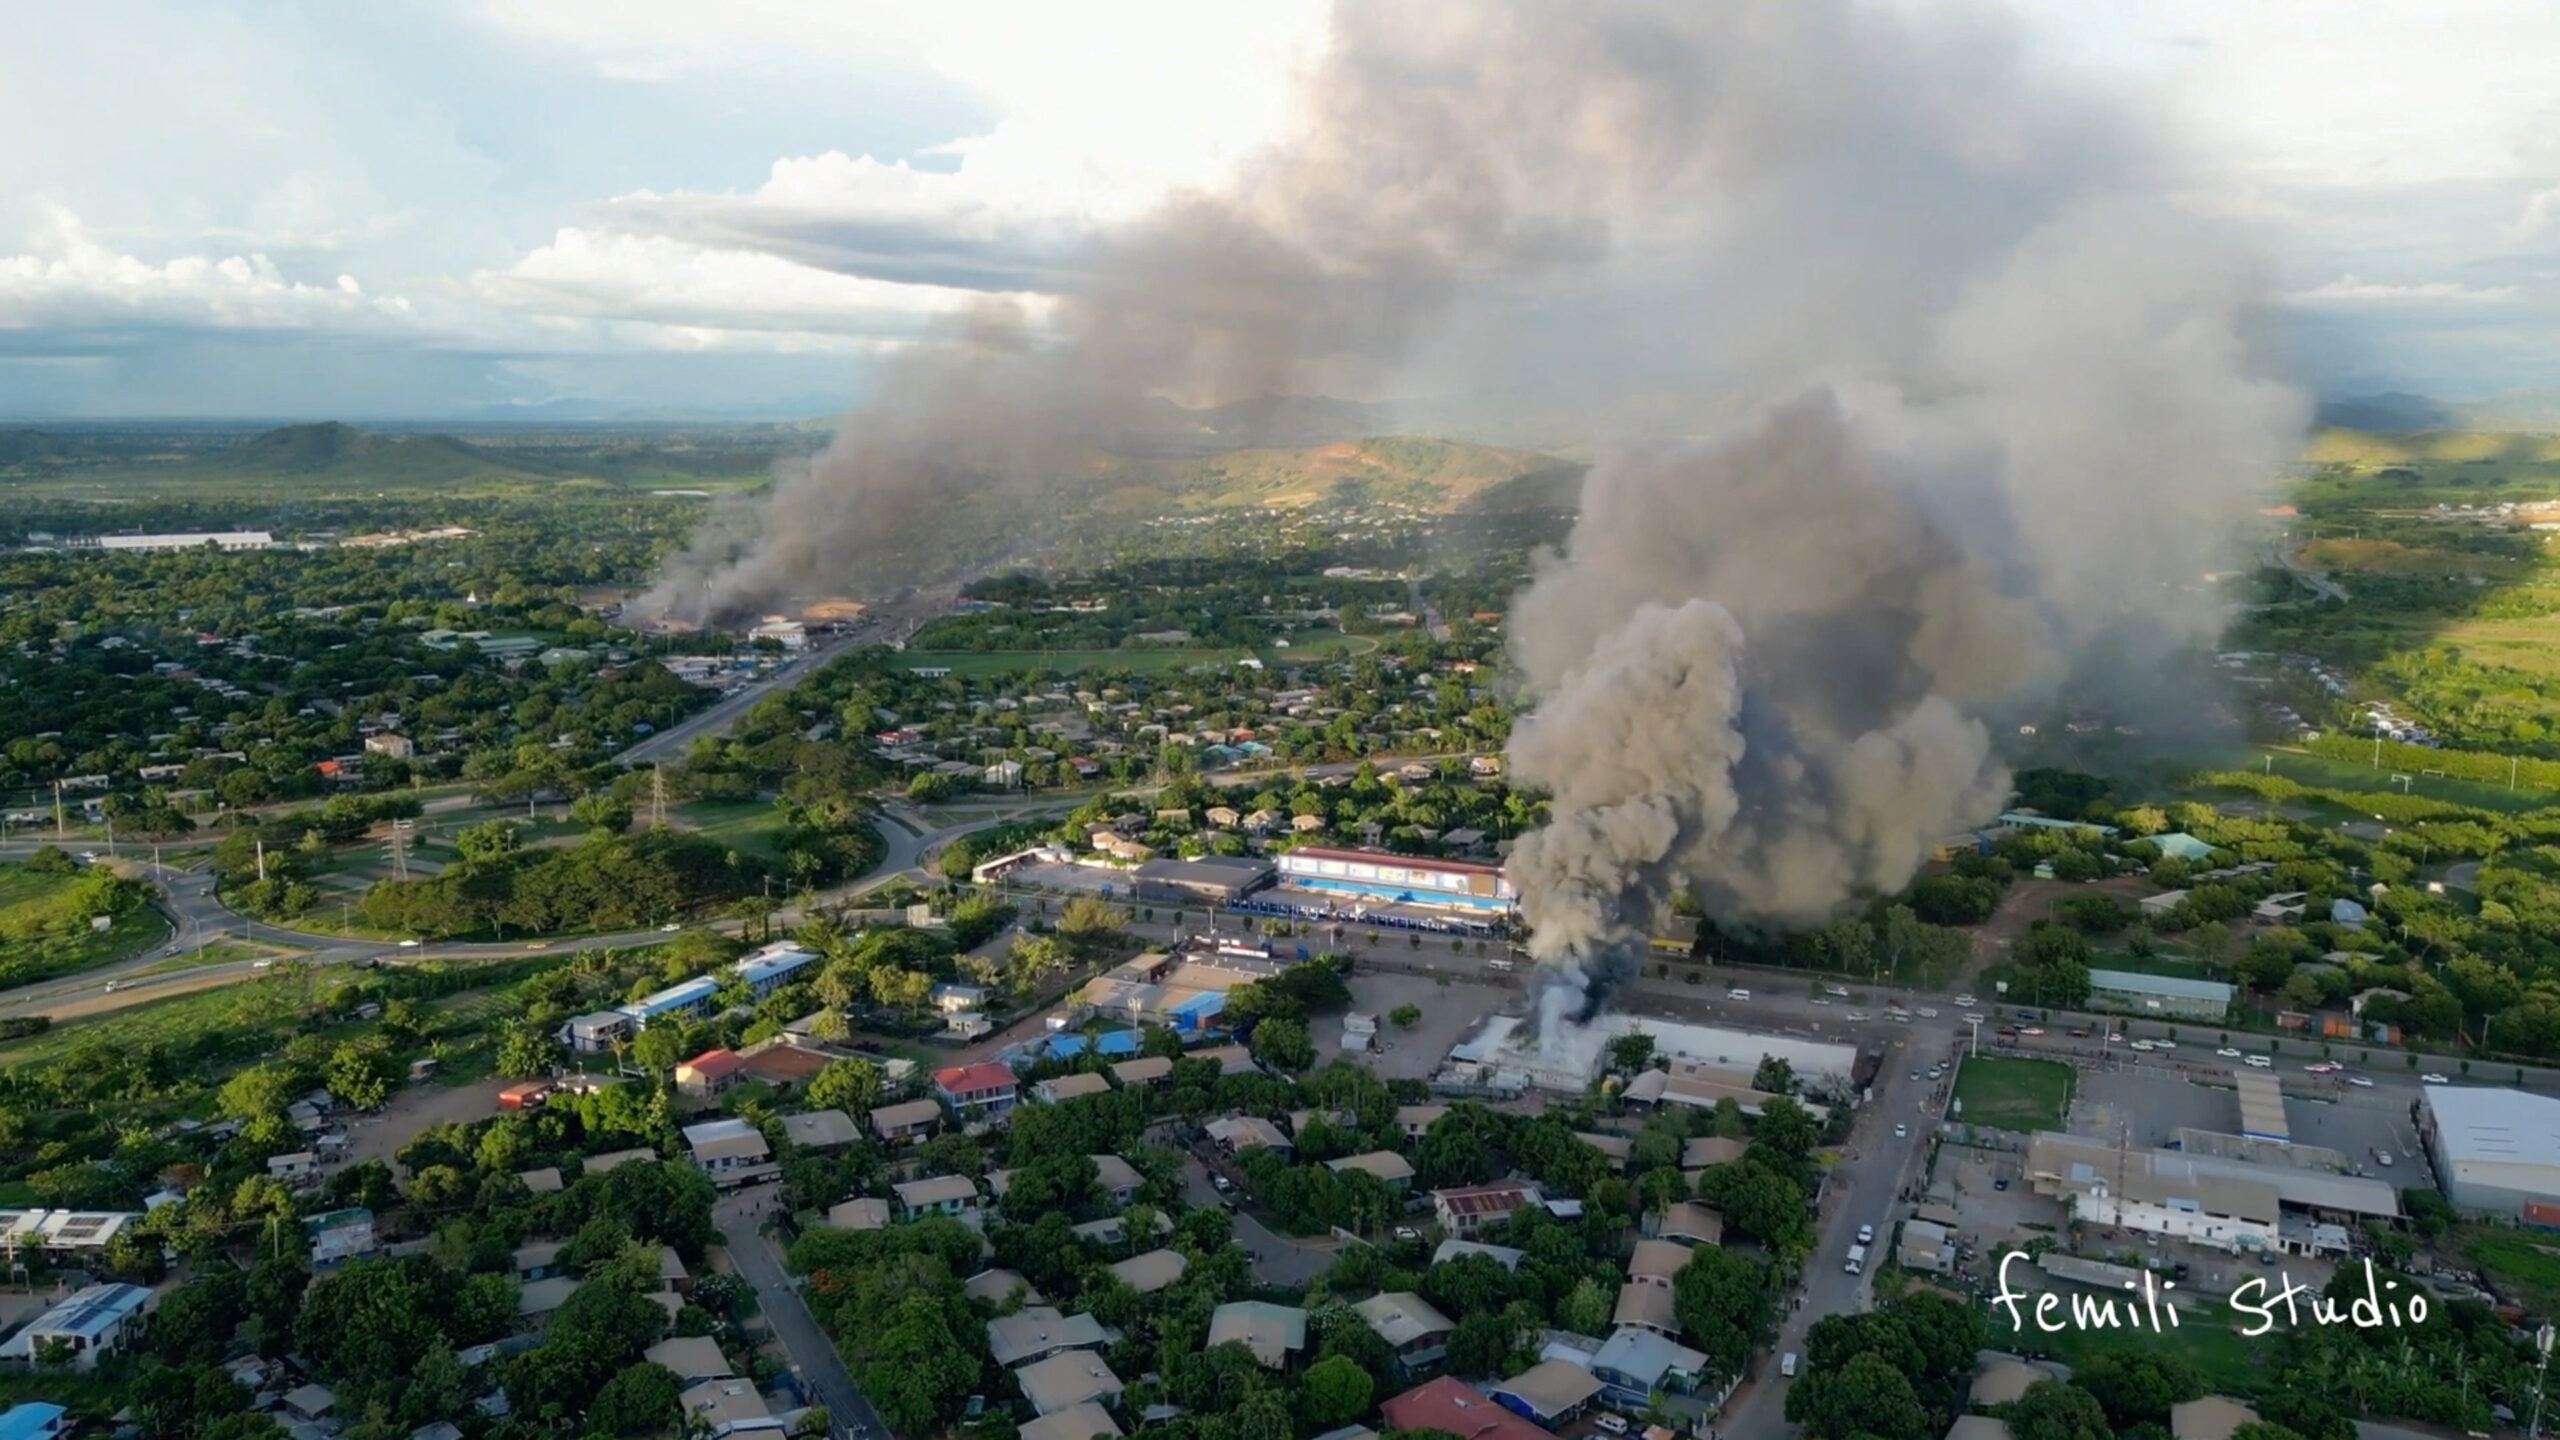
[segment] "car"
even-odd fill
[[[1902,1123],[1897,1123],[1894,1128],[1895,1138],[1906,1138],[1908,1131],[1907,1125]]]
[[[2438,1073],[2427,1073],[2420,1076],[2422,1083],[2439,1085],[2451,1083],[2448,1076]]]
[[[399,948],[418,948],[422,943],[419,939],[404,939],[399,942]]]
[[[2122,1043],[2126,1037],[2120,1032],[2109,1031],[2106,1037],[2106,1044]]]
[[[2067,1031],[2068,1038],[2081,1039],[2090,1038],[2092,1032],[2086,1028],[2075,1028]]]
[[[1844,1017],[1848,1021],[1853,1023],[1866,1022],[1871,1018],[1864,1012],[1852,1010]]]
[[[1400,1241],[1417,1241],[1421,1239],[1421,1235],[1418,1229],[1409,1225],[1398,1225],[1393,1228],[1393,1237]]]
[[[2373,1088],[2375,1083],[2371,1078],[2359,1075],[2350,1075],[2345,1077],[2346,1083],[2362,1088]]]
[[[2394,1166],[2395,1162],[2394,1158],[2390,1153],[2378,1149],[2374,1150],[2374,1157],[2378,1165],[2387,1168]]]
[[[1751,993],[1748,989],[1738,988],[1729,988],[1726,998],[1730,1001],[1750,1001]]]
[[[2216,1051],[2217,1056],[2223,1058],[2242,1058],[2243,1052],[2235,1047],[2222,1047]]]
[[[120,982],[110,981],[103,986],[103,993],[115,993],[122,987]]]
[[[682,928],[679,922],[670,922],[659,927],[659,933],[676,933]]]
[[[1912,1069],[1909,1074],[1910,1081],[1917,1082],[1922,1079],[1922,1072],[1917,1069]]]
[[[1969,994],[1961,994],[1956,996],[1953,1003],[1960,1009],[1970,1008],[1978,1003],[1977,999]]]
[[[1797,1373],[1799,1362],[1798,1352],[1790,1351],[1781,1356],[1780,1373],[1783,1378],[1793,1378]]]
[[[1976,1025],[1983,1023],[1987,1018],[1984,1014],[1977,1012],[1967,1012],[1959,1018]]]
[[[1920,1007],[1916,1013],[1923,1019],[1935,1019],[1939,1017],[1939,1011],[1934,1007]]]
[[[2046,1035],[2046,1030],[2041,1027],[2030,1026],[2023,1028],[2020,1032],[2024,1037],[2042,1037]]]
[[[2005,1191],[2008,1187],[2008,1181],[2006,1177],[1996,1177],[1993,1183],[1993,1188],[1997,1191]]]
[[[2306,1064],[2303,1068],[2307,1073],[2320,1074],[2328,1074],[2343,1068],[2334,1062],[2324,1061],[2317,1061]]]
[[[549,948],[550,941],[536,941],[528,943],[525,947],[527,951],[539,951]]]
[[[1624,1436],[1628,1430],[1628,1423],[1624,1418],[1612,1413],[1601,1413],[1594,1418],[1594,1424],[1600,1429],[1612,1435]]]
[[[2017,1037],[2022,1033],[2017,1026],[1998,1026],[1997,1034],[2002,1037],[2013,1038]]]
[[[1837,985],[1826,985],[1824,993],[1831,996],[1841,998],[1847,998],[1850,993],[1846,987]]]
[[[2175,1041],[2167,1039],[2159,1039],[2151,1042],[2156,1049],[2163,1050],[2174,1050],[2178,1047]]]
[[[1222,1173],[1212,1173],[1211,1180],[1214,1188],[1222,1194],[1231,1191],[1233,1187],[1232,1181]]]
[[[271,957],[262,957],[252,961],[252,968],[261,970],[272,968],[276,961]]]
[[[1829,1006],[1833,1003],[1830,999],[1822,997],[1814,997],[1810,1002],[1816,1006]]]
[[[1860,1224],[1857,1233],[1857,1242],[1861,1244],[1871,1243],[1874,1238],[1874,1228],[1872,1224]]]
[[[2268,1056],[2256,1054],[2244,1056],[2244,1062],[2249,1068],[2272,1069],[2272,1060]]]
[[[2153,1051],[2156,1047],[2156,1043],[2148,1040],[2135,1040],[2130,1043],[2130,1048],[2135,1051],[2146,1052]]]

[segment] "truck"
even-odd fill
[[[1844,1267],[1845,1272],[1852,1275],[1857,1275],[1862,1273],[1868,1247],[1863,1244],[1853,1244],[1849,1249]]]

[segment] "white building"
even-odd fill
[[[2419,1128],[2448,1199],[2465,1210],[2497,1212],[2537,1225],[2560,1225],[2560,1100],[2512,1089],[2431,1085],[2424,1087],[2418,1113]]]

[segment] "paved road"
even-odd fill
[[[1240,1206],[1231,1213],[1233,1237],[1253,1255],[1252,1274],[1263,1283],[1283,1288],[1303,1288],[1331,1267],[1337,1252],[1331,1245],[1307,1243],[1272,1231]],[[1193,1206],[1217,1206],[1223,1202],[1205,1166],[1196,1156],[1184,1155],[1185,1199]]]
[[[699,736],[723,732],[768,696],[794,688],[821,669],[828,658],[861,644],[878,642],[877,632],[866,630],[847,635],[814,638],[807,649],[791,659],[786,667],[766,677],[746,684],[736,695],[724,698],[710,707],[634,744],[615,758],[625,764],[635,765],[681,757]]]
[[[2322,573],[2303,566],[2299,561],[2296,548],[2289,536],[2272,543],[2266,551],[2269,563],[2285,570],[2301,585],[2319,598],[2345,603],[2349,593]]]
[[[754,1187],[722,1201],[714,1213],[739,1274],[754,1288],[758,1304],[811,1396],[828,1409],[834,1436],[865,1435],[887,1440],[890,1432],[854,1382],[831,1338],[821,1329],[808,1310],[754,1212],[755,1207],[777,1201],[778,1186]]]

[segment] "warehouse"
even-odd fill
[[[1514,892],[1499,866],[1475,862],[1403,856],[1378,852],[1302,847],[1280,856],[1277,868],[1281,882],[1296,889],[1319,891],[1356,900],[1440,908],[1455,908],[1506,915],[1514,908]]]
[[[1195,859],[1157,859],[1141,864],[1134,873],[1138,899],[1169,903],[1200,902],[1228,905],[1270,885],[1275,877],[1274,867],[1267,861],[1243,857],[1205,856]]]
[[[2416,1122],[2447,1198],[2462,1209],[2514,1216],[2530,1224],[2560,1227],[2560,1100],[2512,1089],[2427,1085],[2417,1105]]]
[[[2088,1137],[2048,1132],[2031,1136],[2022,1170],[2034,1193],[2065,1202],[2079,1222],[2172,1236],[2233,1251],[2344,1249],[2346,1232],[2338,1224],[2398,1218],[2398,1195],[2387,1182],[2301,1168],[2165,1150],[2135,1149]]]
[[[2227,1015],[2235,988],[2222,982],[2149,975],[2115,970],[2091,969],[2089,1005],[2090,1009],[2151,1017],[2219,1021]]]

